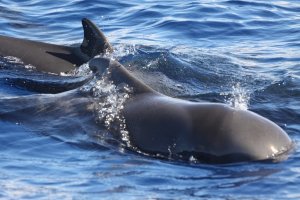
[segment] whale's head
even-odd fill
[[[286,132],[280,127],[273,122],[257,114],[250,111],[244,110],[239,110],[231,109],[225,118],[221,126],[220,132],[224,134],[228,134],[229,139],[232,144],[233,148],[232,150],[240,151],[240,152],[248,157],[252,160],[274,160],[281,159],[283,155],[291,149],[293,145],[292,141]]]
[[[287,152],[293,148],[293,142],[285,131],[273,122],[253,112],[245,110],[237,110],[221,104],[217,105],[212,104],[203,106],[193,113],[194,129],[194,142],[195,152],[205,152],[210,158],[209,162],[220,162],[224,163],[233,162],[251,161],[270,160],[280,160],[287,157]]]

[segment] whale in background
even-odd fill
[[[74,69],[79,66],[88,61],[95,56],[101,54],[112,51],[112,47],[102,32],[88,19],[84,18],[82,21],[82,24],[84,32],[84,38],[82,44],[78,47],[73,47],[53,44],[9,37],[7,36],[0,36],[0,55],[5,56],[11,56],[16,57],[22,60],[25,64],[29,64],[35,67],[38,71],[49,72],[53,73],[58,74],[62,72],[67,72]]]

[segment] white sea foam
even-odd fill
[[[11,63],[20,64],[24,64],[22,60],[19,58],[12,56],[4,56],[5,60],[6,58],[8,62]]]
[[[129,134],[126,128],[126,122],[124,116],[122,115],[122,111],[124,108],[124,104],[129,97],[133,90],[126,84],[122,84],[116,85],[111,81],[109,79],[109,73],[105,72],[101,77],[96,76],[87,84],[81,87],[81,91],[86,92],[91,92],[93,96],[98,100],[96,107],[97,115],[98,120],[110,131],[118,132],[120,135],[122,140],[129,146],[130,146]],[[87,66],[83,66],[84,69]]]
[[[247,110],[250,99],[250,92],[244,88],[240,86],[240,83],[236,83],[236,84],[232,86],[232,90],[229,92],[225,92],[220,94],[223,96],[225,96],[226,100],[226,103],[233,107],[237,109],[243,110]]]
[[[116,45],[115,46],[114,51],[115,52],[111,53],[111,57],[113,58],[117,58],[122,57],[129,55],[135,55],[137,50],[135,44],[130,45],[126,44],[127,45],[123,44],[118,44]]]
[[[17,64],[24,65],[24,68],[27,69],[36,69],[36,67],[30,64],[26,64],[19,58],[12,56],[5,56],[2,58],[6,59],[7,62],[11,64]],[[1,64],[3,64],[2,62]]]

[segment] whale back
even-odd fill
[[[140,80],[131,74],[123,65],[118,62],[114,60],[108,59],[110,58],[98,57],[100,58],[95,58],[90,60],[89,62],[89,66],[92,71],[99,77],[105,76],[116,85],[123,84],[127,84],[132,90],[132,94],[135,95],[143,93],[151,93],[160,94],[148,86]]]
[[[191,158],[200,162],[217,164],[250,161],[275,161],[285,159],[288,153],[293,147],[293,142],[285,132],[278,126],[269,120],[250,111],[237,110],[229,107],[223,104],[215,103],[202,103],[190,102],[165,96],[159,96],[154,93],[146,93],[133,97],[126,105],[124,109],[124,114],[127,128],[130,134],[130,140],[133,147],[146,154],[156,156],[158,154],[164,158],[189,161]]]

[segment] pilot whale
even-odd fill
[[[83,19],[82,24],[84,32],[84,38],[82,44],[78,47],[72,47],[60,45],[51,44],[23,39],[14,38],[6,36],[0,36],[0,55],[5,56],[13,56],[21,59],[24,64],[29,64],[35,67],[39,71],[49,72],[57,74],[61,72],[68,72],[85,63],[95,56],[101,54],[112,51],[112,47],[102,32],[98,29],[94,23],[87,19]]]
[[[166,96],[154,90],[130,74],[125,67],[116,61],[105,58],[95,58],[90,61],[89,65],[93,72],[97,74],[103,74],[116,85],[127,84],[132,90],[132,94],[125,104],[122,113],[125,119],[131,145],[140,151],[152,155],[160,155],[164,157],[172,157],[184,160],[193,158],[203,162],[212,163],[223,163],[264,160],[273,160],[288,151],[292,148],[292,142],[288,135],[277,125],[269,120],[261,116],[250,111],[232,108],[227,105],[219,103],[200,103],[183,100]]]
[[[64,72],[74,69],[82,63],[88,62],[90,69],[94,72],[94,76],[100,78],[104,76],[117,86],[126,84],[131,89],[130,96],[124,104],[121,114],[124,118],[130,142],[130,149],[150,155],[183,160],[195,159],[200,162],[213,163],[227,163],[249,161],[274,160],[292,149],[293,143],[287,134],[279,126],[267,119],[250,111],[239,110],[220,103],[201,102],[192,102],[166,96],[156,91],[135,77],[122,65],[117,61],[102,57],[92,58],[96,55],[112,51],[112,47],[101,31],[89,20],[83,19],[84,39],[80,47],[67,47],[1,36],[0,43],[0,54],[20,57],[24,62],[36,66],[37,70],[55,73]],[[27,49],[32,49],[33,53],[46,58],[42,59],[35,57],[31,53],[27,54]],[[11,43],[10,48],[3,45]]]

